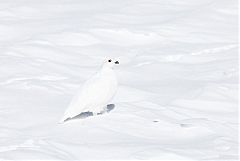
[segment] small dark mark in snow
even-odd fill
[[[180,124],[180,126],[185,128],[190,127],[192,127],[192,125],[190,124]]]

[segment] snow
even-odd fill
[[[237,0],[167,0],[126,0],[116,1],[104,0],[100,1],[94,0],[83,1],[73,0],[44,0],[40,1],[20,0],[0,0],[0,156],[1,160],[165,160],[224,160],[229,161],[238,159],[238,47]],[[75,120],[65,124],[57,124],[74,95],[85,80],[98,70],[104,60],[110,57],[120,58],[120,65],[116,70],[120,86],[117,94],[111,103],[115,104],[114,109],[105,114],[80,120]]]

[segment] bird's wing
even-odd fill
[[[98,76],[94,76],[96,77],[93,77],[84,84],[80,92],[74,97],[64,115],[64,117],[65,119],[73,117],[83,112],[89,112],[87,111],[93,112],[90,110],[94,110],[94,108],[97,108],[103,104],[108,100],[106,100],[108,93],[109,87],[108,82],[105,81]]]

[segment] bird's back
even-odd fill
[[[71,118],[78,115],[79,114],[85,112],[100,112],[100,110],[104,108],[103,107],[107,105],[107,103],[111,100],[115,93],[117,89],[117,82],[116,78],[115,73],[110,71],[109,73],[102,73],[100,72],[96,74],[91,78],[87,81],[84,84],[81,89],[78,93],[72,100],[69,106],[64,115],[64,119]]]

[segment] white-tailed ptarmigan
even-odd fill
[[[117,89],[118,84],[114,69],[113,68],[114,66],[119,64],[119,61],[113,60],[114,59],[110,59],[105,61],[100,71],[98,72],[94,75],[88,80],[84,83],[81,89],[73,99],[65,112],[63,117],[60,122],[61,123],[78,115],[85,112],[92,112],[94,116],[106,110],[108,104],[111,100],[115,94]]]

